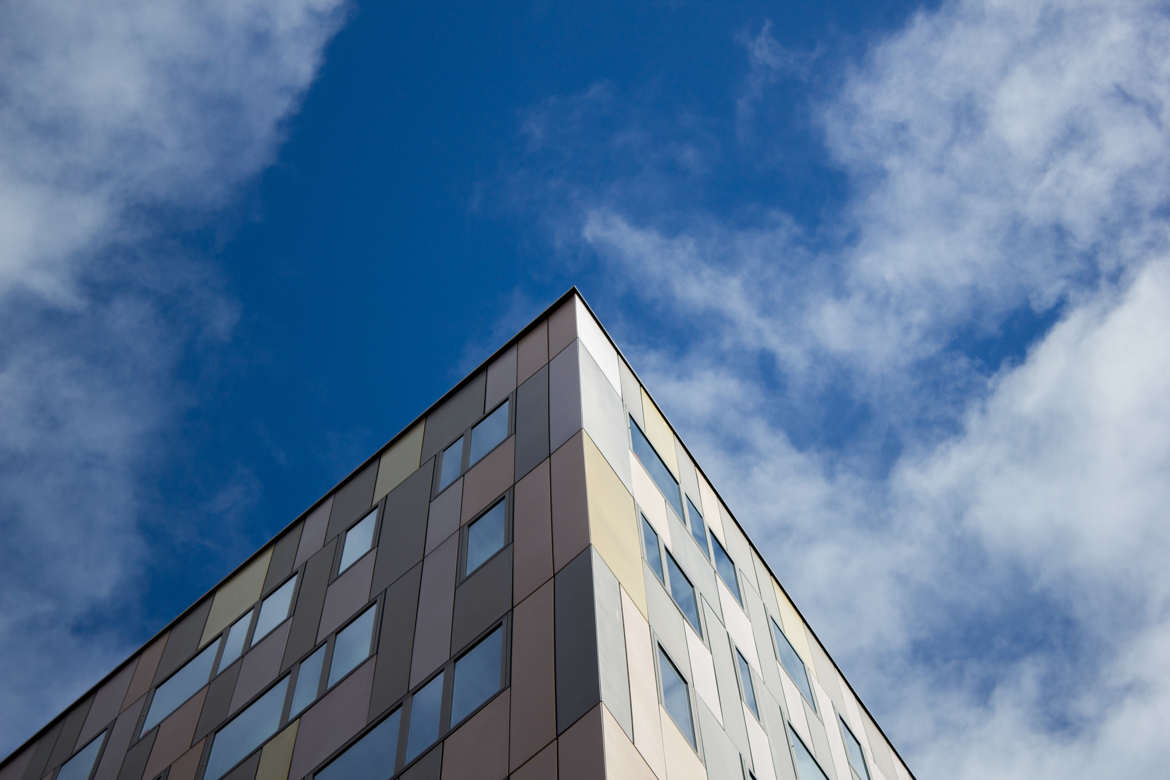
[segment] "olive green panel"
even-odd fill
[[[295,720],[263,747],[256,775],[256,780],[286,780],[290,769],[291,759],[300,720]]]
[[[267,572],[273,548],[270,546],[240,570],[216,590],[200,643],[201,647],[215,637],[235,619],[259,599]]]
[[[382,455],[379,462],[378,473],[373,498],[374,504],[399,484],[419,467],[424,428],[424,423],[420,421],[406,433],[397,439]]]

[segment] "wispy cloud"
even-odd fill
[[[306,0],[275,4],[237,0],[196,4],[126,0],[100,4],[47,1],[0,8],[0,288],[0,522],[6,541],[0,553],[0,652],[7,661],[0,683],[0,755],[7,752],[125,655],[130,638],[114,629],[98,634],[84,624],[94,611],[116,607],[111,601],[137,573],[148,544],[140,530],[153,498],[143,482],[170,445],[167,435],[185,403],[175,368],[190,345],[229,336],[236,307],[209,269],[170,238],[225,202],[246,179],[271,162],[283,124],[318,70],[325,45],[343,20],[340,0]]]
[[[801,105],[819,129],[827,173],[843,175],[849,186],[831,216],[811,226],[766,201],[719,213],[682,198],[646,206],[627,197],[650,180],[660,193],[694,184],[659,168],[625,165],[615,144],[607,174],[576,177],[570,213],[555,211],[557,225],[575,224],[578,250],[591,250],[617,284],[607,295],[656,313],[654,325],[630,323],[634,335],[671,325],[675,340],[630,344],[634,359],[707,468],[923,778],[1136,777],[1158,772],[1169,756],[1153,725],[1170,713],[1170,693],[1163,677],[1170,633],[1170,536],[1164,521],[1170,472],[1170,366],[1163,341],[1170,304],[1166,209],[1170,201],[1169,67],[1170,19],[1157,3],[983,3],[970,0],[919,13],[846,67],[840,86]],[[762,107],[790,65],[767,25],[743,40],[748,75],[728,91]],[[740,108],[737,121],[754,122],[753,145],[777,114]],[[568,135],[557,159],[571,162],[579,136]]]

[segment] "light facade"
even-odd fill
[[[629,366],[574,288],[279,535],[0,765],[0,780],[300,780],[388,780],[659,778],[663,780],[910,780],[911,775]]]

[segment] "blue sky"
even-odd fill
[[[0,702],[0,754],[13,748],[335,483],[570,284],[580,286],[919,778],[1158,777],[1170,756],[1161,728],[1170,715],[1170,522],[1170,241],[1170,18],[1156,2],[1078,2],[533,4],[426,9],[325,0],[180,2],[41,3],[0,13],[0,446]]]

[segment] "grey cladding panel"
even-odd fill
[[[703,554],[689,531],[671,511],[667,512],[672,544],[671,552],[695,588],[697,594],[702,595],[710,603],[717,613],[721,615],[720,604],[715,572],[707,558]]]
[[[352,477],[334,494],[328,527],[325,539],[331,539],[357,520],[371,508],[373,494],[379,462],[375,460]]]
[[[197,649],[212,602],[212,598],[206,598],[189,614],[176,624],[169,634],[154,679],[156,685],[168,677],[191,657]]]
[[[54,767],[62,763],[72,755],[77,745],[78,736],[83,726],[91,704],[93,700],[87,699],[72,709],[62,722],[61,728],[48,762],[48,767]]]
[[[39,780],[46,768],[55,743],[62,729],[62,722],[59,723],[43,735],[34,746],[30,748],[31,756],[24,772],[24,780]]]
[[[517,389],[516,404],[515,475],[518,480],[549,456],[549,399],[548,368],[544,366]]]
[[[768,734],[774,768],[778,780],[797,780],[790,751],[788,747],[786,727],[787,721],[782,698],[774,698],[769,691],[758,691],[762,726]]]
[[[336,542],[331,542],[309,559],[302,578],[285,649],[281,670],[287,668],[314,647],[316,640],[316,634],[325,598],[328,581],[333,564],[334,549]]]
[[[299,523],[278,539],[274,546],[262,592],[267,593],[283,582],[293,570],[301,535],[303,524]]]
[[[118,780],[143,780],[143,774],[159,730],[153,728],[146,736],[127,751],[125,758],[117,775]]]
[[[620,397],[586,348],[578,347],[580,366],[582,425],[626,488],[632,492],[632,481],[628,442],[627,424]]]
[[[104,729],[117,715],[134,670],[134,663],[126,663],[118,673],[104,684],[95,695],[84,725],[79,737],[79,742],[83,744]]]
[[[461,432],[479,419],[484,413],[485,383],[485,372],[480,372],[428,416],[425,423],[420,462],[424,463],[458,436]]]
[[[633,416],[638,425],[645,430],[645,423],[642,406],[641,395],[641,386],[624,360],[619,359],[619,368],[623,402],[625,408],[629,414]]]
[[[424,462],[423,467],[417,470],[391,491],[386,500],[371,589],[372,593],[379,593],[422,559],[426,538],[427,518],[430,496],[432,470],[429,463]]]
[[[689,652],[683,626],[683,617],[657,578],[643,566],[644,573],[649,624],[657,640],[689,679]]]
[[[811,747],[818,762],[831,780],[837,780],[835,768],[831,755],[825,728],[818,716],[807,703],[802,701],[804,707],[808,727],[813,743]]]
[[[766,687],[778,695],[782,695],[782,687],[779,666],[773,647],[768,619],[763,603],[752,588],[741,589],[745,610],[749,618],[764,680]]]
[[[750,755],[750,750],[733,659],[731,653],[729,637],[725,630],[712,613],[710,605],[704,601],[703,605],[708,629],[708,645],[711,651],[716,677],[719,698],[726,733],[742,754]]]
[[[370,712],[371,717],[376,716],[403,696],[408,690],[414,629],[422,568],[421,562],[396,581],[388,590],[381,625]]]
[[[596,624],[601,698],[631,741],[633,741],[633,727],[622,605],[618,581],[594,548],[590,547],[593,555]]]
[[[134,735],[134,732],[145,698],[140,698],[120,714],[114,724],[108,737],[95,773],[92,780],[114,780],[121,766],[128,747]]]
[[[548,365],[550,409],[550,451],[554,451],[582,428],[581,386],[578,353],[580,342],[575,342],[554,358]]]
[[[454,607],[451,643],[451,652],[456,652],[508,611],[512,604],[512,579],[513,547],[508,545],[456,588]]]
[[[231,702],[242,665],[239,660],[231,665],[214,679],[208,689],[192,742],[197,742],[217,727],[229,714]]]
[[[698,726],[704,751],[709,780],[744,780],[740,768],[739,752],[724,731],[722,726],[701,699],[696,699],[697,703]]]
[[[591,548],[586,548],[556,574],[554,582],[554,621],[555,643],[557,731],[561,733],[600,701],[600,695],[591,562]]]

